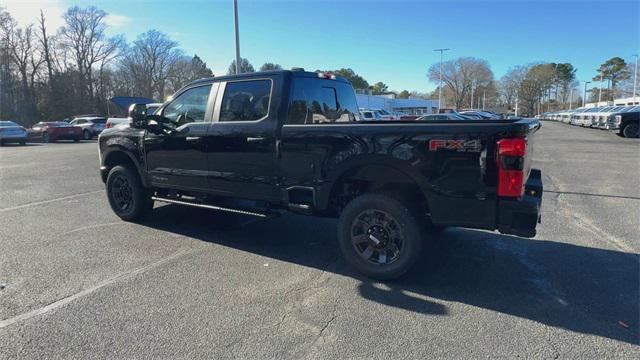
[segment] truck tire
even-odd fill
[[[640,127],[638,124],[634,123],[628,123],[622,130],[621,132],[625,138],[638,138],[640,135]]]
[[[150,192],[143,186],[137,173],[129,168],[124,166],[115,166],[109,172],[106,183],[106,189],[108,200],[112,209],[118,217],[126,221],[131,221],[140,219],[153,209],[153,202]]]
[[[421,253],[424,233],[424,227],[419,221],[418,212],[407,206],[395,197],[384,194],[364,194],[350,201],[343,210],[339,219],[338,228],[338,240],[341,251],[347,262],[360,272],[369,277],[381,280],[388,280],[397,278],[409,271],[419,258]]]

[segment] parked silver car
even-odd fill
[[[23,127],[12,121],[0,121],[0,146],[6,143],[18,143],[22,145],[26,143],[28,135],[27,130]]]
[[[459,115],[455,113],[444,113],[442,114],[430,114],[421,116],[416,119],[416,121],[428,121],[457,120],[469,120],[469,119]]]
[[[78,117],[80,118],[75,118],[69,122],[71,125],[80,127],[82,128],[83,140],[89,140],[93,137],[98,135],[104,130],[107,119],[103,117]]]

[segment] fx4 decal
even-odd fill
[[[437,151],[442,149],[451,150],[462,152],[481,152],[481,144],[480,140],[464,140],[442,139],[433,139],[429,141],[429,151]]]

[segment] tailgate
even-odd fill
[[[540,170],[531,167],[535,143],[536,133],[540,128],[540,122],[529,120],[522,120],[514,124],[521,128],[516,134],[498,140],[496,152],[498,208],[497,227],[501,233],[512,234],[525,237],[533,237],[536,233],[536,226],[540,221],[540,211],[543,189]]]

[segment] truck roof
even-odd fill
[[[302,70],[278,70],[244,73],[235,75],[228,75],[204,78],[192,81],[184,86],[186,87],[195,84],[240,79],[263,77],[276,74],[290,74],[295,77],[322,78],[319,74],[329,74],[333,76],[330,80],[335,80],[347,83],[350,83],[346,78],[328,73],[310,72]]]

